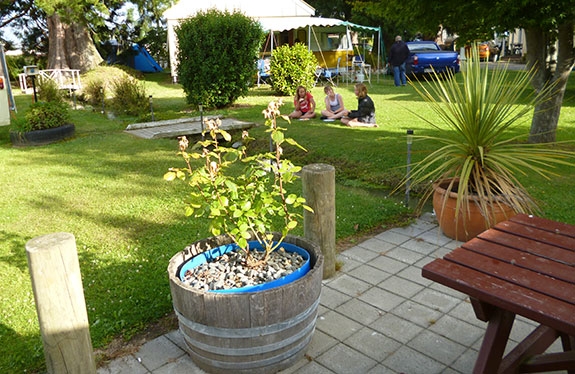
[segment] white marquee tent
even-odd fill
[[[167,20],[168,34],[168,43],[170,58],[171,74],[175,81],[177,77],[177,40],[175,29],[181,21],[194,15],[199,11],[206,11],[213,8],[232,12],[238,10],[246,15],[259,21],[263,29],[269,32],[280,32],[289,30],[305,28],[309,29],[307,42],[311,49],[312,44],[321,49],[320,42],[312,40],[313,27],[338,27],[343,28],[348,40],[347,46],[351,44],[350,30],[359,30],[375,32],[381,42],[381,32],[380,28],[359,25],[337,19],[313,17],[316,10],[303,0],[284,0],[274,3],[272,7],[269,0],[207,0],[203,1],[191,0],[181,0],[163,13]],[[382,43],[377,43],[378,47],[377,55],[379,64],[380,51],[379,47]],[[272,43],[271,49],[275,48]]]

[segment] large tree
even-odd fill
[[[103,61],[95,46],[88,28],[90,18],[95,19],[94,13],[107,14],[108,10],[103,3],[86,0],[37,0],[35,4],[46,12],[49,41],[47,68],[52,69],[78,69],[84,72],[94,68]]]
[[[353,0],[354,10],[366,12],[383,20],[390,20],[399,24],[417,24],[423,32],[429,33],[437,31],[438,25],[442,25],[459,36],[459,40],[464,42],[479,39],[491,39],[495,30],[500,32],[522,28],[526,31],[527,61],[529,67],[535,67],[538,71],[531,83],[536,90],[542,90],[551,85],[556,86],[550,99],[535,108],[530,133],[530,142],[553,142],[556,138],[556,131],[567,80],[575,61],[575,52],[573,46],[575,11],[575,0],[524,0],[519,2],[514,0],[472,0],[464,2],[457,0],[445,0],[441,2],[432,2],[421,0],[387,0],[383,2],[376,0]]]
[[[0,0],[0,26],[16,26],[18,35],[23,41],[29,35],[33,35],[37,45],[47,45],[47,67],[53,69],[63,69],[68,68],[86,71],[98,65],[103,60],[95,45],[112,38],[122,42],[126,45],[143,40],[151,44],[156,43],[158,50],[162,49],[161,43],[156,42],[159,37],[165,40],[161,16],[164,10],[171,4],[173,0],[106,0],[100,1],[85,0]],[[24,47],[34,48],[33,43],[25,42]],[[43,31],[44,38],[38,38],[38,30]],[[47,42],[37,42],[45,38]]]

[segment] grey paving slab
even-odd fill
[[[361,300],[385,312],[389,312],[390,311],[405,300],[402,296],[397,295],[383,289],[377,287],[373,287],[358,297]]]
[[[405,263],[386,256],[379,256],[370,262],[370,265],[387,272],[391,274],[395,274],[409,266]]]
[[[447,367],[436,360],[435,360],[405,345],[404,345],[385,360],[384,359],[383,364],[391,369],[396,373],[423,374],[438,374],[443,372]]]
[[[339,341],[342,341],[362,328],[361,324],[335,311],[330,311],[319,317],[316,324],[316,330],[321,331],[328,335],[333,337]]]
[[[338,259],[343,265],[337,275],[323,282],[316,329],[305,357],[280,374],[389,374],[434,374],[471,374],[487,323],[476,319],[467,296],[421,277],[421,269],[424,265],[456,248],[460,243],[444,237],[437,229],[435,217],[431,214],[424,214],[411,225],[383,232],[339,254]],[[185,344],[179,331],[174,330],[143,345],[137,352],[117,359],[98,369],[98,374],[177,374],[182,373],[203,374],[185,352]],[[512,339],[509,350],[533,329],[534,324],[520,317],[512,329]],[[557,342],[553,348],[560,351],[561,347]]]
[[[400,245],[402,247],[424,255],[428,255],[439,249],[440,245],[430,243],[430,242],[423,240],[419,237],[408,240]]]
[[[379,255],[379,253],[375,251],[365,248],[361,246],[355,246],[345,251],[345,256],[350,259],[354,260],[361,263],[366,263],[370,261]]]
[[[344,293],[339,291],[332,288],[328,285],[322,287],[320,300],[320,304],[330,309],[335,309],[339,306],[350,300],[352,297]]]
[[[185,355],[186,353],[165,336],[161,336],[144,344],[134,355],[148,370],[152,371],[161,367],[167,362],[173,361]]]
[[[466,351],[467,347],[453,341],[431,331],[425,330],[409,342],[409,347],[410,347],[419,352],[434,359],[447,366],[456,361],[458,357]]]
[[[391,277],[391,274],[376,268],[368,264],[366,265],[362,265],[352,270],[347,273],[349,275],[362,280],[372,285],[376,285],[380,283],[387,278]]]
[[[350,276],[344,273],[332,282],[330,282],[329,287],[352,297],[356,297],[362,294],[367,290],[373,286],[357,278]]]
[[[344,344],[338,344],[317,358],[316,361],[331,370],[337,373],[365,373],[378,364],[378,362]]]
[[[408,300],[403,303],[397,307],[392,310],[392,313],[398,316],[424,328],[428,328],[432,324],[436,322],[443,314],[441,311],[425,306],[413,301]]]
[[[405,298],[411,298],[415,295],[421,292],[426,286],[416,283],[404,278],[398,277],[390,277],[378,284],[378,287],[393,293],[401,296]]]
[[[388,313],[370,324],[370,327],[386,336],[403,344],[406,344],[425,329],[424,328],[393,314]]]
[[[426,256],[406,248],[400,247],[396,247],[388,252],[387,251],[386,256],[407,264],[415,264]]]
[[[402,344],[394,340],[389,338],[381,333],[370,328],[365,327],[345,340],[344,343],[354,349],[379,362],[381,362],[394,352],[401,347]]]
[[[467,347],[471,347],[480,340],[481,340],[484,334],[485,330],[467,322],[446,314],[437,320],[434,324],[429,327],[429,330],[441,335]]]
[[[106,366],[98,368],[97,373],[100,374],[145,374],[150,372],[132,355],[128,355],[117,359],[113,361]]]
[[[351,300],[339,306],[337,309],[338,312],[359,323],[363,325],[368,326],[373,322],[385,314],[385,312],[369,304],[357,299],[351,299]]]

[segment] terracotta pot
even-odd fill
[[[179,323],[179,328],[186,344],[186,350],[194,362],[202,369],[210,373],[243,374],[270,374],[288,368],[303,357],[311,340],[315,327],[322,284],[323,256],[317,245],[303,238],[288,235],[283,242],[298,246],[310,254],[310,270],[300,278],[292,282],[273,288],[264,289],[253,292],[224,293],[198,291],[180,280],[180,273],[187,260],[182,252],[172,257],[168,269],[173,304]],[[229,239],[224,236],[218,236],[197,242],[187,247],[184,252],[195,254],[229,243]]]
[[[456,217],[456,212],[457,192],[450,191],[443,207],[444,199],[451,180],[444,180],[434,186],[433,207],[441,229],[445,236],[463,242],[470,240],[482,232],[490,228],[486,218],[481,214],[477,196],[471,196],[472,201],[469,202],[469,214],[464,214],[466,201],[460,209],[461,213]],[[491,219],[491,226],[508,219],[517,213],[509,206],[505,204],[496,204],[491,206],[491,211],[489,212]],[[453,189],[457,190],[457,182],[453,184]]]

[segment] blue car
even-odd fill
[[[406,74],[411,75],[420,75],[433,73],[434,70],[437,73],[444,73],[448,71],[455,73],[459,72],[460,68],[459,53],[452,51],[442,50],[434,41],[414,41],[406,43],[410,51],[410,55],[406,63]]]

